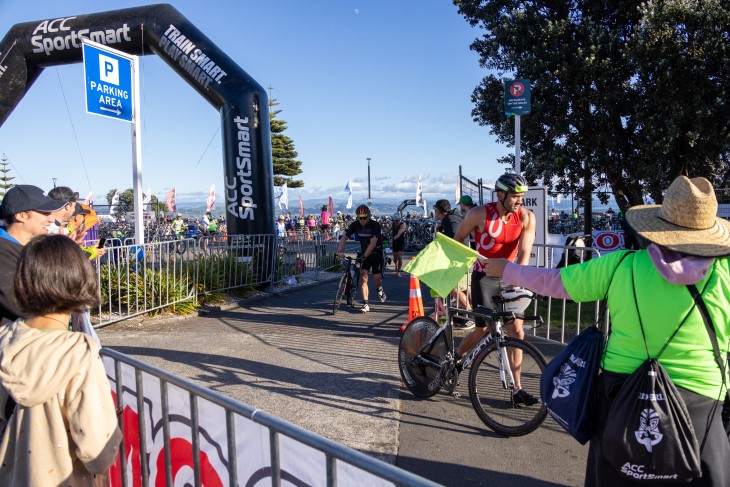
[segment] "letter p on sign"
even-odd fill
[[[115,85],[119,86],[119,71],[118,60],[99,53],[99,60],[100,80]]]

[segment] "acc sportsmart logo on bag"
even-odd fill
[[[637,480],[678,480],[678,474],[662,475],[658,475],[644,472],[645,465],[633,464],[627,462],[621,467],[620,472]]]

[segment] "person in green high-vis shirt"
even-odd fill
[[[600,440],[610,405],[627,377],[647,359],[647,349],[654,357],[678,326],[682,325],[659,359],[686,404],[698,442],[707,438],[701,454],[702,477],[694,480],[691,485],[730,486],[730,443],[721,419],[722,404],[730,378],[723,379],[704,321],[687,287],[693,283],[700,292],[714,326],[720,351],[726,361],[730,340],[730,222],[717,216],[718,205],[711,183],[706,179],[681,176],[674,180],[665,195],[662,205],[642,205],[631,208],[626,212],[626,222],[642,248],[622,258],[627,251],[618,251],[587,262],[558,269],[544,269],[512,264],[503,259],[490,259],[485,266],[485,274],[501,278],[505,283],[525,287],[539,294],[582,302],[599,300],[607,296],[612,325],[602,361],[602,372],[597,386],[600,397],[597,414],[597,432],[590,444],[584,485],[625,485],[628,480],[604,459]],[[646,345],[640,329],[643,324]]]

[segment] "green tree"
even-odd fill
[[[3,157],[0,161],[0,174],[1,172],[0,181],[0,201],[2,199],[8,190],[16,184],[9,182],[16,178],[15,177],[9,176],[10,168],[8,167],[9,163],[6,157]]]
[[[120,200],[119,204],[121,211],[130,212],[134,211],[134,195],[132,187],[120,192]],[[109,205],[111,205],[112,200],[114,195],[118,190],[115,188],[109,191],[106,196]]]
[[[301,161],[296,160],[298,154],[291,138],[282,133],[288,128],[285,121],[274,118],[283,110],[273,110],[279,103],[269,95],[269,108],[273,166],[274,186],[282,186],[286,181],[288,188],[298,188],[304,186],[304,181],[291,178],[302,173],[301,166]],[[271,87],[269,89],[271,93]]]
[[[557,193],[577,192],[586,195],[596,186],[608,186],[622,209],[642,202],[646,194],[661,203],[663,191],[677,175],[704,176],[722,186],[727,174],[730,143],[730,42],[730,11],[725,0],[670,0],[638,3],[633,0],[591,0],[559,2],[512,0],[455,0],[458,10],[472,26],[480,26],[486,33],[474,41],[470,48],[479,54],[481,66],[493,70],[472,93],[474,121],[489,126],[501,143],[514,144],[514,123],[503,114],[503,77],[530,79],[532,88],[532,110],[521,121],[522,167],[530,181],[540,181]],[[512,155],[499,162],[514,165]]]

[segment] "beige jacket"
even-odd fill
[[[105,472],[116,459],[121,438],[110,389],[110,384],[100,357],[98,344],[86,334],[74,332],[58,331],[44,332],[30,328],[20,319],[0,329],[0,406],[5,404],[8,392],[18,403],[0,442],[0,486],[80,486],[93,485],[93,473]]]

